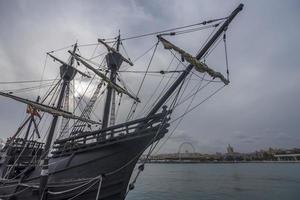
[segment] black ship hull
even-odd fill
[[[99,190],[99,199],[116,200],[121,200],[125,198],[129,181],[134,168],[139,158],[148,146],[157,140],[163,137],[167,131],[167,128],[161,129],[157,127],[141,133],[137,133],[122,137],[117,137],[113,140],[109,142],[96,145],[84,150],[71,153],[64,156],[54,157],[50,159],[49,170],[49,175],[47,193],[44,199],[83,199],[87,200],[96,198]],[[40,199],[39,186],[41,168],[36,168],[29,177],[22,181],[18,180],[9,181],[2,180],[0,187],[0,198],[7,199]]]

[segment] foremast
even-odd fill
[[[207,52],[210,48],[216,41],[224,31],[226,31],[228,27],[231,22],[235,17],[243,8],[243,4],[239,4],[239,6],[228,16],[226,20],[222,25],[217,31],[195,57],[199,61]],[[176,80],[171,86],[168,90],[160,99],[148,114],[147,117],[149,117],[153,115],[164,105],[167,100],[173,93],[176,89],[184,80],[188,75],[194,67],[194,65],[190,64],[188,66],[183,72]]]
[[[40,194],[43,196],[45,190],[47,185],[48,179],[48,175],[49,159],[48,155],[50,150],[53,139],[53,138],[57,124],[58,119],[59,115],[53,115],[53,117],[48,135],[47,137],[45,146],[41,163],[42,165],[41,175],[40,182]],[[74,78],[77,72],[72,66],[74,62],[74,58],[72,56],[71,59],[68,65],[63,64],[60,68],[60,74],[61,78],[63,81],[61,89],[58,100],[56,106],[57,109],[61,109],[65,93],[66,90],[69,85],[70,81]],[[76,42],[73,49],[73,53],[75,54],[77,48],[77,44]]]
[[[98,42],[105,46],[108,52],[105,58],[107,63],[108,71],[110,71],[110,77],[107,77],[107,73],[103,73],[89,64],[87,59],[75,53],[68,51],[74,58],[86,67],[92,71],[104,81],[107,85],[107,89],[106,98],[105,102],[104,107],[102,122],[102,128],[107,128],[109,125],[114,125],[115,117],[115,98],[116,92],[119,94],[125,94],[129,97],[137,102],[140,102],[139,98],[128,91],[125,87],[121,87],[116,81],[117,77],[118,70],[119,70],[123,62],[125,62],[132,66],[134,65],[130,60],[126,58],[119,52],[119,48],[121,44],[120,33],[117,38],[117,45],[116,49],[110,46],[102,39],[98,39]],[[109,123],[110,120],[110,124]]]
[[[123,61],[119,54],[117,53],[118,51],[119,53],[120,39],[120,33],[119,33],[117,41],[117,45],[116,50],[117,52],[109,52],[106,56],[106,60],[107,62],[108,68],[110,71],[110,81],[114,84],[116,84],[116,80],[117,72],[119,69]],[[107,93],[105,103],[104,111],[103,115],[102,128],[106,128],[108,125],[109,119],[111,115],[111,121],[115,114],[114,103],[116,103],[111,101],[115,101],[115,90],[109,84],[107,87]]]

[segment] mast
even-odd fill
[[[45,145],[43,158],[42,163],[42,167],[40,183],[40,195],[43,195],[43,193],[46,187],[48,180],[48,167],[49,161],[48,154],[50,149],[54,134],[58,119],[58,115],[54,115],[51,124],[48,136],[47,137],[46,143]],[[63,81],[61,89],[57,103],[56,108],[60,109],[62,105],[65,92],[66,88],[68,87],[69,83],[74,77],[78,71],[68,66],[72,66],[74,59],[72,56],[69,65],[62,65],[60,68],[60,72],[61,78]],[[77,44],[76,42],[73,49],[73,53],[75,54],[77,48]]]
[[[239,6],[229,15],[227,19],[218,30],[206,44],[197,55],[196,57],[199,61],[200,60],[210,48],[223,32],[227,30],[228,26],[235,17],[243,8],[243,4],[239,4]],[[190,64],[185,70],[178,78],[168,90],[160,99],[147,116],[148,117],[149,117],[156,113],[160,108],[173,93],[175,90],[182,82],[188,75],[190,73],[194,66]]]
[[[115,119],[116,115],[115,117],[116,113],[115,109],[116,103],[116,92],[114,89],[112,92],[112,100],[111,107],[110,122],[110,126],[116,125],[115,124]],[[120,39],[120,31],[119,29],[119,34],[117,42],[117,47],[116,49],[119,53]],[[115,77],[116,79],[116,76]]]
[[[110,113],[113,119],[115,114],[114,101],[112,104],[112,100],[115,101],[115,92],[113,88],[109,85],[107,87],[107,92],[105,104],[104,111],[103,115],[102,128],[107,128],[109,119]],[[117,70],[119,69],[122,63],[122,60],[119,54],[115,52],[111,52],[106,55],[106,59],[108,67],[110,70],[110,80],[112,83],[116,83]],[[116,47],[117,52],[119,52],[120,40],[120,31],[118,36],[117,43],[117,49]],[[112,105],[112,110],[111,107],[111,103]]]
[[[69,81],[66,81],[66,87],[65,94],[63,102],[63,106],[64,110],[69,111],[69,105],[70,85],[71,80],[67,80]],[[61,134],[59,135],[63,136],[68,135],[69,131],[69,119],[65,118],[62,118],[61,127]],[[74,61],[75,58],[72,55],[69,64],[71,66],[73,65]],[[74,54],[75,52],[77,47],[77,43],[75,43],[73,51]]]

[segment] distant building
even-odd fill
[[[181,162],[237,162],[242,161],[240,162],[255,161],[287,161],[300,162],[300,148],[286,149],[273,148],[269,148],[264,150],[256,150],[255,152],[247,153],[243,153],[235,152],[233,147],[229,143],[226,148],[227,152],[223,153],[218,152],[214,154],[203,154],[195,152],[192,153],[186,150],[182,153],[178,152],[179,153],[168,153],[152,155],[149,156],[149,162],[167,163],[168,162],[172,163]],[[141,161],[146,160],[147,156],[143,155],[140,159]]]

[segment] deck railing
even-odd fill
[[[55,141],[53,148],[52,154],[56,155],[83,148],[94,145],[98,143],[104,143],[115,140],[135,134],[140,134],[146,132],[164,128],[169,125],[166,122],[170,119],[167,117],[170,111],[164,111],[147,118],[143,118],[131,121],[116,125],[106,128],[95,131],[90,131],[82,132],[68,138],[60,139]],[[164,124],[164,127],[161,127],[162,124]]]

